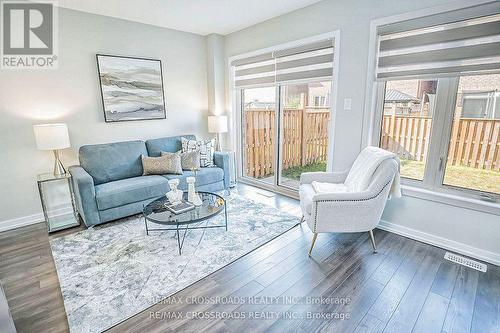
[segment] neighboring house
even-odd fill
[[[274,110],[275,108],[275,103],[273,102],[267,102],[255,100],[245,104],[245,109],[256,109],[263,110],[261,109],[268,110]]]
[[[415,97],[408,94],[395,89],[387,89],[386,91],[384,103],[384,114],[409,115],[416,110],[420,111],[420,101]]]
[[[458,100],[462,102],[457,106],[462,108],[461,113],[461,118],[472,118],[495,119],[500,119],[500,91],[496,90],[491,91],[462,91],[462,98]]]

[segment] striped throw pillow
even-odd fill
[[[213,167],[214,165],[215,142],[215,139],[207,140],[189,140],[182,137],[182,152],[184,153],[199,150],[200,152],[200,167]]]

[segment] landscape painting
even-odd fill
[[[97,59],[105,121],[112,122],[139,120],[166,119],[166,114],[163,87],[161,60],[102,55],[97,55]]]

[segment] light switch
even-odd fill
[[[351,98],[345,98],[344,101],[344,110],[351,110],[352,100]]]

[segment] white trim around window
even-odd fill
[[[403,195],[494,214],[500,214],[500,203],[491,201],[491,197],[487,193],[443,185],[443,181],[445,169],[439,165],[447,156],[451,128],[450,123],[454,113],[459,77],[435,77],[439,80],[436,109],[445,111],[436,113],[431,132],[431,141],[435,143],[429,149],[425,172],[424,181],[415,181],[408,179],[402,179]],[[385,88],[385,82],[379,82],[375,80],[376,62],[378,49],[377,30],[379,26],[425,16],[430,14],[454,10],[490,2],[489,0],[469,0],[467,1],[460,1],[450,4],[389,17],[373,20],[370,27],[370,35],[364,111],[363,121],[362,142],[363,147],[370,145],[378,145],[380,138]]]

